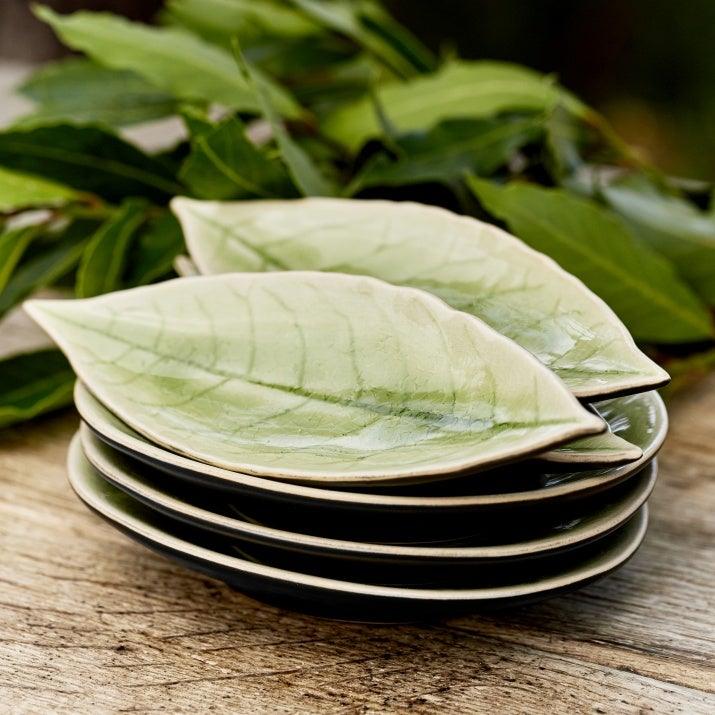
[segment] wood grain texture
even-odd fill
[[[583,591],[536,606],[489,616],[464,618],[430,626],[372,627],[323,621],[263,606],[218,583],[180,568],[123,537],[86,510],[73,495],[65,479],[65,451],[78,419],[71,410],[0,434],[0,713],[100,712],[365,713],[379,712],[538,713],[715,713],[715,568],[715,375],[672,405],[672,430],[661,460],[662,475],[652,500],[651,527],[644,547],[624,569]],[[17,312],[0,325],[0,356],[47,343],[44,337]],[[0,104],[0,123],[19,111],[6,101]],[[15,76],[0,67],[0,97],[6,84]],[[156,145],[156,136],[142,128],[138,139]]]
[[[533,607],[422,626],[376,627],[322,621],[261,605],[216,582],[183,569],[129,541],[85,509],[73,495],[65,479],[65,451],[78,419],[70,410],[0,434],[0,712],[324,712],[595,713],[711,713],[715,711],[713,606],[715,549],[715,375],[672,404],[672,431],[661,459],[662,476],[653,498],[651,528],[644,547],[624,569],[580,592]],[[2,326],[3,349],[28,336],[18,319],[14,327]]]

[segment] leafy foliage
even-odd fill
[[[490,213],[505,221],[514,232],[534,248],[554,257],[563,268],[580,278],[614,307],[636,338],[646,342],[680,342],[706,340],[714,334],[709,314],[688,286],[679,279],[670,265],[662,258],[635,240],[618,220],[605,209],[564,191],[517,183],[503,188],[484,180],[470,178],[469,185]]]
[[[30,118],[24,121],[35,124],[51,124],[64,121],[96,123],[119,127],[162,118],[176,113],[178,104],[176,97],[157,88],[141,76],[132,71],[111,69],[82,58],[71,58],[40,69],[20,88],[20,92],[38,105]]]
[[[200,127],[193,125],[191,153],[182,166],[180,176],[185,184],[197,197],[214,199],[267,198],[290,195],[292,184],[285,167],[278,158],[270,157],[253,145],[246,135],[243,123],[236,117],[230,117],[216,126]]]
[[[66,186],[45,179],[0,168],[0,212],[7,212],[40,206],[45,207],[52,207],[68,203],[78,198],[77,192]]]
[[[0,427],[6,427],[71,404],[75,377],[69,362],[59,350],[48,349],[14,356],[0,360]]]
[[[174,258],[183,251],[182,231],[165,206],[176,195],[212,200],[278,199],[317,195],[407,199],[440,205],[494,222],[504,222],[516,235],[578,276],[625,321],[646,349],[668,363],[699,364],[697,350],[709,355],[713,348],[712,308],[715,303],[715,205],[705,188],[670,179],[642,161],[615,135],[603,118],[551,78],[524,67],[487,60],[438,59],[374,0],[168,0],[156,26],[141,25],[104,13],[79,12],[64,16],[42,6],[35,10],[69,47],[86,55],[44,66],[19,89],[37,104],[30,114],[0,133],[0,316],[39,288],[62,283],[85,295],[156,281],[171,275]],[[116,128],[169,116],[182,116],[187,136],[170,152],[151,154],[119,136]],[[30,359],[17,363],[14,382],[34,383]],[[237,41],[243,50],[240,69],[232,53]]]
[[[131,195],[144,196],[158,202],[182,190],[169,168],[156,159],[145,154],[137,148],[105,129],[97,126],[60,123],[32,128],[10,130],[0,134],[0,166],[35,175],[90,193],[112,202]]]
[[[100,63],[109,67],[137,72],[155,85],[182,98],[218,102],[243,110],[251,111],[257,108],[255,94],[236,72],[230,54],[187,33],[170,28],[153,28],[133,23],[109,14],[78,12],[70,16],[60,16],[45,7],[39,7],[36,12],[39,18],[47,22],[68,46],[84,52]],[[283,90],[271,84],[271,88],[282,111],[293,114],[298,108]]]
[[[579,114],[584,108],[579,101],[560,88],[550,79],[528,69],[504,63],[480,61],[472,62],[451,60],[435,73],[403,83],[390,83],[377,89],[375,98],[366,97],[338,109],[326,117],[323,127],[327,135],[353,149],[357,149],[368,139],[380,136],[382,132],[375,108],[377,102],[398,132],[426,131],[441,120],[467,117],[476,118],[495,116],[504,112],[522,111],[543,112],[563,103]]]

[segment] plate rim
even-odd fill
[[[623,528],[631,528],[631,533],[626,534],[617,554],[603,555],[595,558],[596,563],[580,571],[576,569],[544,579],[539,584],[522,584],[485,588],[457,589],[430,589],[373,585],[312,575],[249,561],[230,555],[218,553],[166,533],[98,498],[81,478],[83,453],[77,434],[71,441],[67,459],[68,476],[72,489],[87,506],[101,515],[116,527],[123,529],[149,543],[197,561],[213,564],[233,571],[263,578],[287,585],[311,588],[323,591],[377,598],[400,599],[418,602],[478,602],[522,597],[570,587],[608,573],[626,562],[639,548],[646,534],[648,522],[648,504],[644,504]],[[85,466],[91,467],[85,458]]]
[[[599,488],[604,485],[618,483],[648,464],[661,448],[668,431],[668,417],[664,402],[656,391],[637,393],[645,399],[651,399],[656,412],[656,434],[640,459],[612,469],[605,475],[594,476],[566,484],[562,484],[531,491],[492,495],[464,495],[441,497],[407,496],[353,492],[348,489],[340,490],[281,481],[227,470],[190,459],[147,441],[139,435],[135,437],[109,425],[97,426],[98,418],[93,408],[93,402],[102,409],[109,411],[81,381],[76,380],[74,392],[75,404],[83,421],[114,446],[121,446],[154,462],[186,471],[203,480],[216,481],[215,487],[228,488],[242,486],[281,497],[294,497],[317,502],[326,501],[344,505],[351,504],[376,507],[432,508],[439,509],[497,506],[528,502],[538,502]]]
[[[135,499],[162,513],[168,514],[177,519],[186,519],[198,527],[222,534],[245,538],[257,536],[274,545],[297,545],[328,550],[338,554],[350,555],[399,556],[427,559],[454,559],[505,560],[550,554],[593,541],[608,534],[626,522],[648,499],[656,484],[658,474],[657,459],[629,478],[635,480],[641,478],[643,483],[639,491],[609,507],[611,514],[604,525],[591,524],[590,528],[577,526],[572,530],[513,544],[466,547],[451,547],[379,544],[311,535],[248,522],[238,518],[213,513],[209,510],[197,507],[140,481],[102,455],[102,448],[111,451],[111,447],[103,444],[86,425],[81,425],[79,432],[83,453],[100,476]]]

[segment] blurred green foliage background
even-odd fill
[[[556,73],[564,84],[609,118],[621,135],[669,173],[704,179],[715,179],[715,1],[709,0],[510,0],[386,0],[385,5],[433,49],[448,52],[456,49],[463,57],[503,59],[525,64],[541,71]],[[47,59],[64,51],[48,29],[31,16],[28,0],[1,0],[0,5],[0,57]],[[120,11],[136,19],[150,20],[161,3],[157,0],[49,0],[46,4],[63,12],[86,9]]]
[[[464,57],[500,59],[522,63],[541,71],[556,73],[563,84],[608,116],[619,133],[667,172],[705,179],[715,179],[715,2],[711,0],[575,0],[472,0],[441,0],[437,3],[411,0],[387,0],[386,6],[432,48],[455,49]]]

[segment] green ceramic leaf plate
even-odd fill
[[[102,405],[79,380],[75,387],[74,400],[81,417],[96,435],[112,447],[172,478],[202,490],[207,488],[263,505],[268,510],[289,504],[298,517],[319,514],[323,520],[327,514],[363,513],[365,523],[386,515],[391,521],[403,514],[412,519],[416,513],[426,519],[437,513],[479,515],[492,510],[519,506],[541,509],[552,506],[560,501],[584,499],[629,479],[653,459],[663,444],[668,428],[667,414],[663,401],[655,391],[613,399],[599,404],[600,409],[610,406],[614,431],[641,449],[644,454],[638,461],[614,468],[559,472],[536,470],[525,461],[485,473],[478,481],[469,476],[411,486],[403,484],[371,490],[332,489],[267,479],[214,467],[171,452],[149,441],[120,420]]]
[[[540,461],[567,464],[582,465],[586,468],[593,468],[599,465],[608,465],[612,466],[635,461],[641,458],[643,453],[640,447],[624,439],[614,432],[613,429],[623,429],[623,421],[618,410],[620,403],[616,399],[602,402],[598,406],[590,405],[595,414],[599,414],[606,422],[608,426],[607,431],[601,434],[572,441],[557,448],[541,454],[537,457]]]
[[[608,430],[600,434],[575,440],[550,451],[537,455],[537,459],[546,462],[555,462],[565,464],[573,463],[591,466],[606,465],[614,466],[634,461],[642,457],[642,450],[637,446],[620,437],[613,432],[609,426]],[[180,255],[174,259],[174,271],[181,276],[191,276],[198,275],[198,270],[195,264],[188,256]]]
[[[244,593],[278,605],[334,617],[374,621],[407,621],[471,611],[486,606],[502,606],[534,601],[582,586],[622,566],[637,550],[644,537],[648,519],[647,506],[642,507],[632,519],[613,534],[598,542],[585,558],[539,577],[519,579],[517,574],[508,585],[476,588],[414,588],[375,585],[324,577],[281,568],[234,556],[225,540],[211,542],[206,533],[188,529],[160,515],[102,479],[82,454],[79,439],[74,439],[68,457],[68,470],[71,486],[84,503],[118,529],[152,549],[198,571],[223,580]]]
[[[668,382],[668,374],[639,351],[627,330],[610,308],[577,279],[561,269],[554,261],[495,226],[436,207],[407,202],[330,199],[219,203],[177,198],[171,204],[181,223],[192,259],[202,274],[257,271],[316,270],[373,276],[397,285],[418,287],[439,296],[452,307],[476,316],[527,349],[561,378],[578,398],[593,398],[649,389]]]
[[[515,460],[606,429],[604,422],[581,406],[560,380],[527,352],[474,317],[455,310],[425,291],[399,287],[365,276],[293,271],[185,278],[84,300],[28,302],[27,310],[64,350],[77,374],[112,412],[153,441],[203,462],[233,470],[277,478],[332,483],[385,482],[447,475]]]

